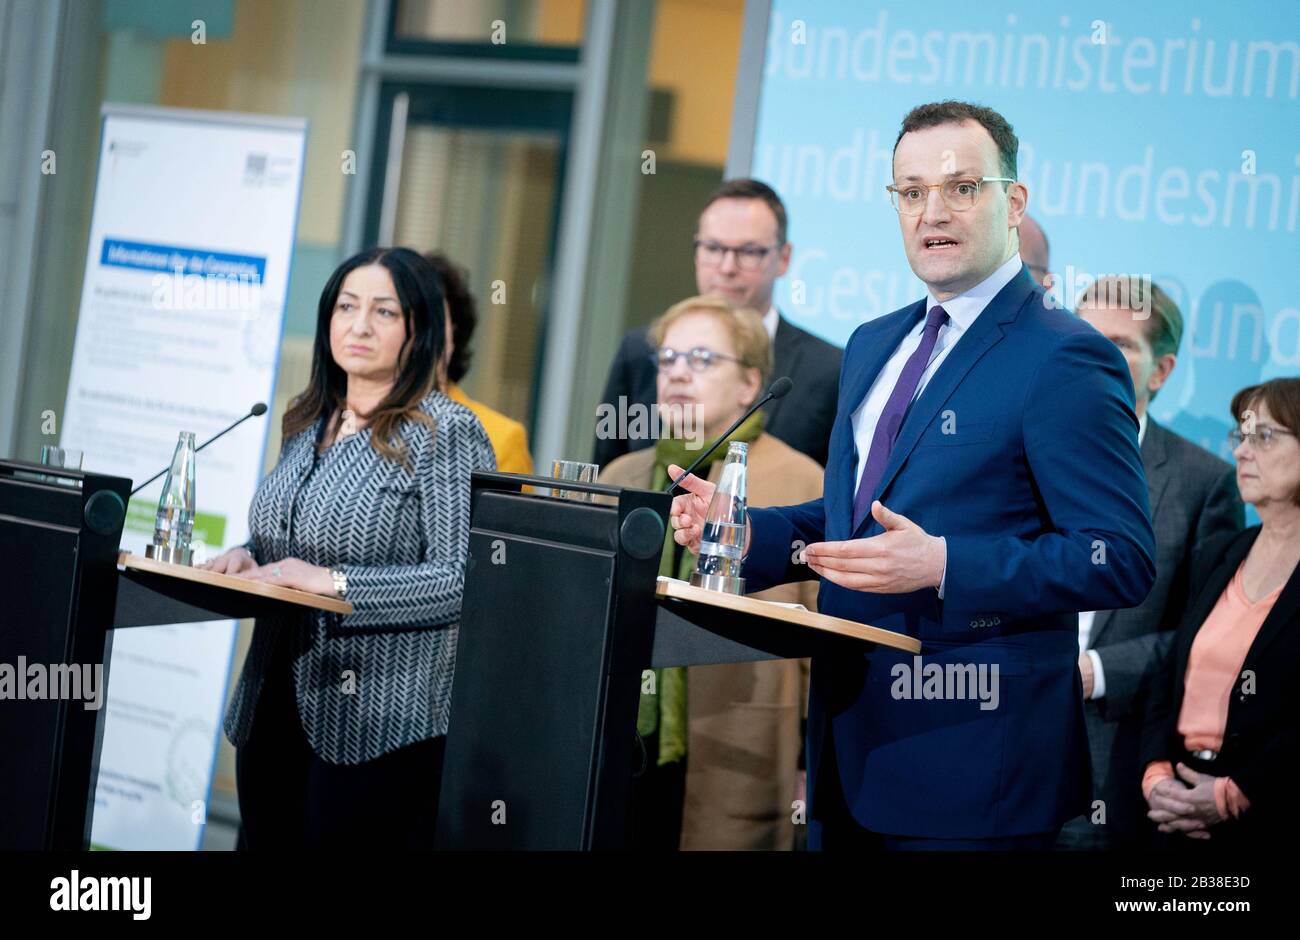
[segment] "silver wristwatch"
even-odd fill
[[[346,573],[339,569],[333,568],[329,570],[333,580],[334,593],[340,598],[344,598],[346,596],[348,585]]]

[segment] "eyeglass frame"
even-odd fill
[[[942,203],[951,211],[958,212],[970,211],[978,200],[982,185],[987,182],[997,182],[1014,183],[1018,181],[1014,178],[994,177],[961,177],[934,184],[911,183],[906,186],[926,189],[926,199],[921,204],[920,212],[912,213],[904,212],[898,201],[900,190],[896,184],[888,184],[884,187],[889,195],[891,204],[899,214],[911,217],[922,215],[928,202],[929,190],[939,189]],[[977,189],[970,206],[958,208],[951,205],[944,194],[943,187],[952,184],[963,182],[975,182]]]
[[[1286,428],[1269,425],[1265,425],[1252,432],[1242,432],[1239,428],[1234,428],[1228,432],[1226,436],[1232,450],[1234,451],[1243,443],[1249,443],[1252,449],[1266,452],[1272,448],[1274,442],[1279,434],[1296,437],[1296,433]],[[1268,432],[1267,436],[1261,437],[1261,432]]]
[[[781,249],[781,244],[766,246],[747,243],[739,246],[728,246],[714,240],[708,239],[695,238],[692,243],[693,254],[698,262],[706,264],[711,267],[721,266],[728,253],[732,253],[736,260],[736,264],[739,269],[752,272],[761,269],[763,263],[771,253]],[[716,262],[700,262],[699,255],[700,248],[706,245],[713,246],[722,251]],[[745,256],[740,253],[745,249],[758,250],[762,251],[752,267],[746,267],[742,260]]]
[[[696,374],[701,374],[707,371],[718,361],[730,361],[746,367],[746,363],[742,359],[717,352],[702,346],[693,347],[689,350],[675,350],[670,347],[660,346],[650,354],[649,358],[659,372],[664,372],[672,370],[679,360],[685,358],[689,372]],[[691,364],[694,360],[690,357],[697,353],[707,353],[709,358],[702,360],[703,364],[698,368]],[[660,354],[663,350],[673,354],[672,360],[665,365],[661,360]]]

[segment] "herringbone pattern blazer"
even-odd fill
[[[346,571],[353,615],[317,611],[259,620],[224,724],[227,735],[236,748],[248,741],[258,699],[275,643],[289,642],[298,715],[313,750],[325,761],[346,765],[368,761],[400,747],[446,733],[468,542],[471,471],[496,468],[493,451],[481,423],[469,410],[436,391],[423,400],[420,408],[434,419],[435,428],[408,421],[401,428],[413,471],[385,459],[370,445],[370,428],[338,441],[320,456],[315,449],[324,419],[285,442],[278,464],[258,487],[250,511],[250,551],[261,565],[289,557]]]

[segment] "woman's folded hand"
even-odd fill
[[[330,596],[335,594],[333,579],[329,569],[311,564],[296,558],[286,558],[282,560],[251,568],[238,572],[239,577],[312,593]]]

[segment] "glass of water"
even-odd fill
[[[41,464],[48,466],[53,466],[73,470],[81,470],[83,458],[83,450],[59,447],[48,445],[43,445],[41,449]]]
[[[559,480],[588,483],[595,483],[599,469],[597,464],[566,460],[554,460],[552,470],[552,477]],[[585,502],[594,502],[594,494],[584,492],[553,488],[549,494],[555,497]]]

